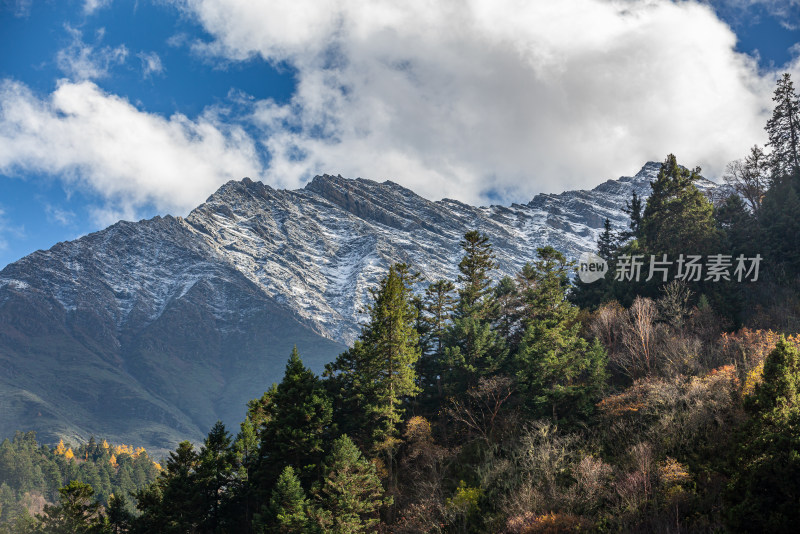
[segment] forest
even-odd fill
[[[516,276],[496,280],[492,243],[477,229],[464,233],[458,279],[427,283],[407,264],[393,264],[375,291],[359,339],[318,376],[305,367],[296,349],[288,358],[282,381],[248,403],[246,418],[233,433],[219,421],[199,446],[184,441],[158,466],[142,452],[94,442],[73,449],[38,446],[33,435],[20,433],[0,446],[0,533],[208,533],[509,532],[795,532],[800,518],[800,335],[800,99],[787,73],[777,82],[766,147],[757,147],[727,168],[725,195],[709,198],[695,187],[701,170],[683,167],[672,154],[667,156],[646,200],[633,196],[628,204],[629,228],[615,233],[607,222],[596,252],[610,266],[607,277],[587,284],[574,276],[575,266],[552,247],[539,248]],[[630,270],[641,259],[641,277]]]

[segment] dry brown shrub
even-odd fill
[[[565,513],[557,513],[552,512],[544,514],[537,515],[529,513],[509,519],[506,529],[507,533],[518,534],[560,534],[592,531],[595,527],[590,521],[583,517]]]

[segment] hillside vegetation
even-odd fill
[[[572,265],[553,247],[541,247],[517,275],[492,282],[495,260],[490,240],[477,229],[464,234],[458,278],[424,285],[406,264],[394,264],[374,291],[368,320],[355,344],[327,366],[321,378],[307,368],[296,349],[290,354],[282,381],[248,404],[247,416],[235,435],[218,422],[198,448],[186,440],[170,453],[155,481],[122,497],[135,505],[133,513],[120,499],[103,500],[108,491],[81,477],[60,489],[59,498],[33,518],[20,511],[4,528],[12,532],[161,532],[165,533],[362,532],[795,532],[800,518],[800,359],[798,280],[800,276],[800,101],[788,75],[778,82],[774,115],[767,125],[769,153],[756,146],[748,157],[732,165],[727,178],[734,194],[713,204],[694,187],[700,171],[684,168],[669,154],[645,203],[634,196],[629,203],[630,225],[621,235],[607,228],[596,247],[612,273],[595,283],[571,282]],[[688,255],[702,257],[703,272],[690,275]],[[639,255],[645,262],[638,280],[628,268]]]

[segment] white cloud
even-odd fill
[[[84,43],[80,31],[67,25],[65,28],[72,38],[71,44],[57,53],[56,60],[59,69],[66,75],[75,80],[82,80],[99,79],[108,76],[110,67],[124,63],[128,55],[128,49],[123,45],[112,47],[107,46],[99,47],[105,32],[101,29],[97,34],[97,39],[94,45]]]
[[[142,66],[142,74],[144,78],[150,78],[153,74],[162,74],[165,70],[159,55],[155,52],[146,52],[142,51],[136,55],[141,60]]]
[[[26,18],[30,15],[32,4],[32,0],[6,0],[1,7],[7,8],[13,11],[15,17],[22,18]]]
[[[489,192],[509,200],[525,200],[537,191],[596,185],[600,180],[633,172],[647,160],[661,160],[671,151],[687,166],[701,165],[710,176],[719,175],[728,161],[743,156],[753,143],[762,142],[775,74],[760,75],[755,59],[735,52],[736,36],[706,4],[663,0],[575,0],[568,2],[529,2],[518,0],[411,0],[399,3],[387,0],[288,0],[265,3],[239,0],[187,0],[180,3],[214,38],[194,48],[235,61],[259,55],[271,62],[287,62],[297,70],[297,92],[288,106],[261,101],[253,119],[265,129],[265,146],[272,152],[268,180],[281,186],[297,186],[314,173],[325,172],[398,181],[430,197],[448,196],[470,201],[485,201]]]
[[[60,224],[63,226],[68,226],[72,224],[75,217],[75,213],[69,210],[66,210],[52,205],[48,203],[44,207],[48,221]]]
[[[76,83],[62,80],[55,92],[45,99],[39,99],[22,83],[7,80],[0,82],[0,174],[35,172],[59,176],[69,184],[88,188],[108,201],[107,205],[95,209],[95,216],[98,223],[114,222],[107,218],[121,215],[131,219],[142,206],[154,206],[160,210],[178,214],[185,213],[200,203],[223,182],[248,176],[259,177],[262,167],[254,143],[240,127],[223,125],[218,116],[210,112],[193,120],[179,113],[167,118],[141,111],[122,98],[105,93],[92,82],[86,81]]]
[[[93,13],[99,9],[109,6],[113,0],[85,0],[83,7],[84,13],[88,15]]]

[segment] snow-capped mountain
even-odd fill
[[[296,343],[307,364],[317,371],[356,338],[370,291],[393,262],[407,262],[428,280],[455,278],[461,254],[459,242],[466,230],[477,229],[489,235],[500,265],[496,276],[512,275],[535,256],[536,247],[551,245],[572,258],[594,247],[605,217],[619,230],[628,223],[623,208],[633,191],[645,198],[661,164],[648,162],[635,176],[608,181],[591,190],[537,196],[526,205],[475,207],[453,200],[430,201],[395,183],[318,175],[301,190],[278,190],[248,179],[228,182],[186,218],[166,216],[137,222],[121,222],[99,232],[31,254],[0,271],[0,395],[5,409],[0,414],[0,436],[32,427],[48,437],[87,437],[89,433],[170,449],[178,439],[199,439],[217,418],[232,423],[242,420],[245,401],[255,397],[280,378],[292,345]]]
[[[477,229],[489,236],[499,260],[498,276],[517,273],[524,263],[534,258],[536,248],[549,244],[575,259],[582,251],[593,250],[606,216],[618,230],[627,225],[628,217],[622,209],[634,191],[646,198],[650,182],[657,174],[661,164],[648,162],[637,175],[607,182],[590,191],[571,191],[554,195],[539,195],[526,205],[475,207],[453,200],[430,201],[395,183],[345,179],[340,176],[317,176],[300,191],[277,190],[249,179],[226,184],[183,221],[206,244],[271,297],[288,306],[323,336],[348,344],[355,339],[369,293],[392,262],[407,262],[430,282],[439,278],[456,279],[461,252],[459,242],[466,230]]]

